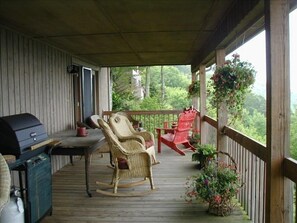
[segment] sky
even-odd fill
[[[266,63],[265,54],[266,56],[265,49],[265,30],[251,40],[247,42],[243,45],[230,54],[237,53],[239,54],[242,61],[246,61],[251,62],[257,72],[256,79],[256,84],[254,85],[260,86],[262,85],[265,89],[266,81]],[[290,13],[289,21],[290,29],[290,75],[291,91],[293,93],[297,93],[297,41],[296,43],[297,37],[297,8],[294,11]]]

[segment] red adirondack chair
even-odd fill
[[[176,128],[156,128],[157,132],[158,144],[158,153],[161,153],[161,143],[163,143],[180,154],[185,155],[184,151],[177,146],[177,145],[181,144],[190,149],[194,151],[196,150],[189,142],[189,136],[190,132],[192,129],[192,125],[196,117],[197,113],[198,112],[194,109],[189,109],[179,114],[179,116]]]

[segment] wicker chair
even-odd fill
[[[140,132],[135,130],[132,125],[128,118],[120,113],[115,113],[110,116],[109,120],[109,124],[114,133],[122,143],[128,140],[135,140],[139,142],[152,154],[153,164],[157,164],[161,163],[156,159],[154,144],[155,146],[154,136],[151,132],[145,131],[140,131]]]
[[[6,203],[9,201],[10,197],[10,187],[11,181],[10,172],[7,164],[5,160],[1,154],[0,155],[0,215],[1,213],[1,212]]]
[[[137,129],[142,126],[139,125],[141,125],[141,121],[136,120],[130,115],[125,112],[117,112],[118,115],[121,115],[127,117],[127,118],[130,122],[132,125],[134,129]]]
[[[100,128],[99,124],[98,123],[98,119],[101,117],[98,115],[93,115],[89,117],[88,120],[88,124],[89,124],[91,128]]]
[[[121,187],[130,187],[140,185],[144,183],[149,179],[150,183],[151,190],[149,192],[153,191],[155,188],[153,183],[152,168],[152,164],[150,154],[145,150],[144,146],[135,140],[131,140],[123,142],[119,141],[107,123],[103,120],[99,118],[99,124],[103,132],[110,147],[114,164],[115,164],[111,184],[109,184],[97,181],[96,183],[99,185],[103,185],[109,188],[113,188],[113,193],[101,189],[97,189],[97,192],[102,194],[116,196],[137,196],[146,194],[147,192],[139,192],[141,193],[133,192],[117,193],[117,189]],[[145,180],[143,180],[131,183],[125,184],[119,184],[119,181],[123,179],[129,179],[131,178],[141,178]]]

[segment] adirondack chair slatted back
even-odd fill
[[[176,128],[169,129],[167,128],[156,128],[158,141],[158,152],[161,153],[161,143],[165,144],[166,145],[170,148],[177,152],[181,155],[185,155],[184,151],[189,150],[195,151],[195,148],[191,145],[189,141],[190,131],[192,130],[192,126],[196,117],[197,113],[197,109],[188,109],[183,112],[179,114],[179,116]],[[177,145],[181,144],[187,149],[182,149],[177,146]],[[162,134],[162,130],[164,133],[166,134]]]
[[[195,119],[197,112],[196,110],[187,110],[185,111],[179,115],[177,126],[177,128],[174,133],[174,138],[173,142],[177,144],[180,144],[188,141],[189,136],[189,132],[192,128],[192,125]]]

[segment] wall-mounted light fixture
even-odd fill
[[[76,73],[77,75],[79,72],[79,66],[75,65],[68,65],[67,68],[67,72],[72,74]]]

